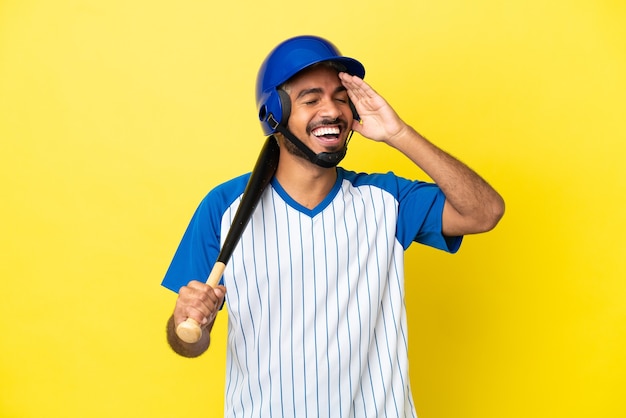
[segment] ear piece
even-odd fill
[[[349,100],[349,104],[352,111],[353,119],[358,120],[360,121],[360,117],[356,109],[356,108],[351,100]]]
[[[277,91],[279,97],[279,101],[281,109],[281,117],[279,121],[280,125],[286,126],[290,115],[291,107],[291,100],[287,92],[279,88]]]
[[[265,133],[268,134],[274,133],[279,125],[286,126],[290,114],[291,102],[288,94],[282,90],[274,90],[269,92],[262,98],[264,102],[259,108],[259,119],[261,122]]]

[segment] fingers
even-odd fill
[[[184,286],[180,289],[174,312],[174,317],[176,325],[190,317],[203,326],[212,322],[217,314],[223,302],[226,290],[224,286],[217,286],[214,288],[204,283],[196,281],[192,281],[186,286]]]
[[[376,92],[365,82],[357,76],[351,75],[342,71],[339,75],[341,81],[348,93],[348,94],[353,102],[361,101],[371,99],[377,96]]]
[[[356,81],[357,77],[340,71],[339,76],[340,80],[346,89],[349,96],[353,103],[355,103],[359,101],[363,95],[358,86]]]

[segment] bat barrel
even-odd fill
[[[278,165],[279,157],[279,148],[275,138],[271,135],[266,141],[261,151],[242,196],[241,201],[214,266],[207,280],[207,284],[213,288],[218,285],[229,259],[256,207],[266,187],[273,177]],[[177,326],[176,333],[181,340],[190,344],[198,342],[202,336],[202,329],[199,323],[192,318],[188,318]]]
[[[217,259],[218,262],[227,263],[264,191],[274,175],[279,162],[279,148],[275,138],[271,136],[267,138],[254,167],[251,173],[240,203]]]

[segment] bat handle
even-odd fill
[[[202,329],[199,323],[192,318],[189,317],[177,326],[176,331],[177,336],[183,341],[190,344],[198,342],[202,336]],[[207,284],[212,287],[217,286],[226,266],[225,263],[217,261],[215,264],[207,280]]]
[[[198,322],[191,318],[187,318],[187,319],[179,324],[176,329],[176,333],[179,338],[183,341],[187,343],[192,344],[198,342],[201,338],[202,334],[202,330]]]

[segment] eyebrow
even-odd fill
[[[299,92],[299,93],[296,98],[297,99],[298,99],[309,94],[319,94],[323,92],[322,88],[317,87],[315,88],[305,89]],[[334,94],[341,92],[346,90],[345,86],[341,85],[336,88],[333,93]]]

